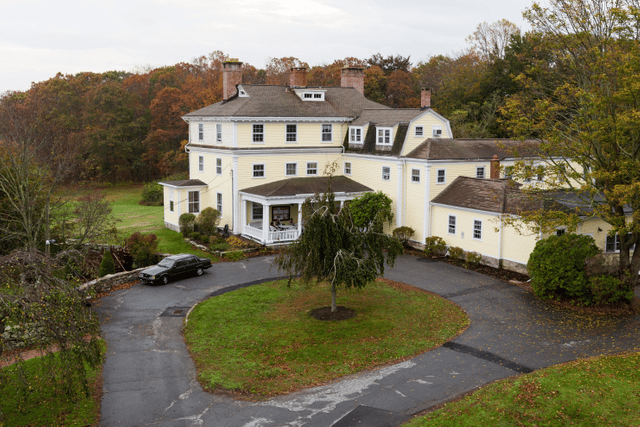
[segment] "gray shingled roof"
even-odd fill
[[[190,180],[170,181],[164,181],[159,183],[177,187],[185,187],[200,186],[204,186],[208,185],[204,182],[198,179],[188,179]]]
[[[373,123],[379,127],[391,127],[399,123],[408,123],[426,111],[423,109],[393,109],[387,108],[385,109],[377,108],[375,109],[364,109],[359,117],[350,124],[353,126],[362,126],[368,123]]]
[[[524,211],[538,210],[542,207],[541,199],[535,196],[526,194],[519,190],[522,185],[510,180],[500,179],[482,179],[459,176],[439,194],[432,201],[433,203],[498,213],[518,214]]]
[[[406,157],[411,158],[436,160],[455,159],[483,159],[490,160],[495,154],[501,159],[519,157],[539,157],[539,142],[531,140],[523,141],[519,141],[504,139],[448,139],[430,138],[409,153]]]
[[[330,87],[324,88],[308,88],[312,89],[321,89],[325,91],[325,101],[304,101],[287,86],[259,85],[251,85],[243,84],[242,87],[249,96],[245,97],[234,96],[225,102],[223,101],[211,105],[185,115],[184,118],[209,117],[326,117],[330,118],[355,117],[359,116],[364,108],[388,109],[389,108],[367,99],[357,90],[353,88]]]
[[[241,190],[241,192],[267,197],[276,197],[306,195],[323,193],[328,189],[329,177],[305,177],[303,178],[291,178],[248,188]],[[332,181],[332,191],[335,193],[355,193],[372,191],[372,189],[353,180],[347,177],[341,176],[335,176]]]

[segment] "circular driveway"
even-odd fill
[[[238,401],[204,392],[197,381],[195,367],[188,353],[181,334],[184,317],[192,306],[212,295],[281,276],[271,257],[259,257],[237,262],[216,264],[202,276],[153,287],[139,284],[103,298],[97,310],[102,320],[102,329],[108,345],[103,375],[104,379],[101,426],[245,426],[249,427],[276,426],[396,426],[419,412],[492,381],[579,358],[640,348],[640,317],[593,318],[562,312],[541,304],[527,292],[502,281],[440,262],[431,262],[411,256],[401,256],[393,269],[388,269],[385,277],[436,293],[460,305],[471,318],[471,325],[462,335],[441,347],[399,364],[345,378],[337,382],[257,403]]]

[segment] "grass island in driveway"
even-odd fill
[[[206,390],[231,392],[238,397],[263,398],[329,382],[351,374],[397,362],[439,346],[462,332],[470,324],[466,314],[456,305],[436,295],[394,282],[379,280],[360,291],[339,291],[337,303],[357,312],[356,316],[343,321],[321,321],[310,316],[310,310],[330,304],[330,292],[327,284],[307,286],[294,281],[289,288],[284,280],[247,287],[208,299],[194,308],[189,317],[185,330],[186,341],[197,367],[200,382]]]

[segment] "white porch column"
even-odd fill
[[[247,222],[247,210],[246,206],[247,204],[245,200],[244,202],[243,196],[239,196],[240,202],[240,207],[241,225],[239,225],[236,229],[234,226],[234,231],[235,233],[237,229],[241,232],[239,233],[244,233]],[[235,224],[238,221],[234,221]],[[235,192],[234,195],[236,194]]]
[[[262,205],[263,207],[262,232],[263,232],[263,244],[267,244],[268,243],[270,219],[269,216],[269,204],[265,203]]]
[[[238,192],[238,158],[234,157],[232,160],[232,168],[231,172],[232,184],[232,226],[234,232],[243,232],[246,224],[246,204],[239,206],[239,200],[240,198]],[[239,222],[240,215],[237,211],[238,208],[240,208],[241,212],[245,214],[240,225]]]
[[[397,193],[396,220],[396,227],[400,227],[404,225],[403,224],[404,218],[403,219],[404,201],[403,189],[404,187],[404,170],[402,164],[397,164]]]
[[[298,203],[298,217],[297,224],[298,236],[300,236],[302,231],[302,203]]]
[[[422,243],[425,243],[425,238],[430,237],[430,220],[431,222],[429,205],[430,199],[430,180],[431,166],[427,164],[424,168],[424,176],[425,174],[424,183],[425,187],[424,196],[424,217],[423,230]]]

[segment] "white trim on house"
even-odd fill
[[[252,163],[252,167],[251,172],[252,170],[251,178],[254,179],[265,179],[266,177],[266,164],[264,163]],[[260,169],[256,169],[256,166],[262,166],[262,176],[256,176],[256,172],[260,173]]]

